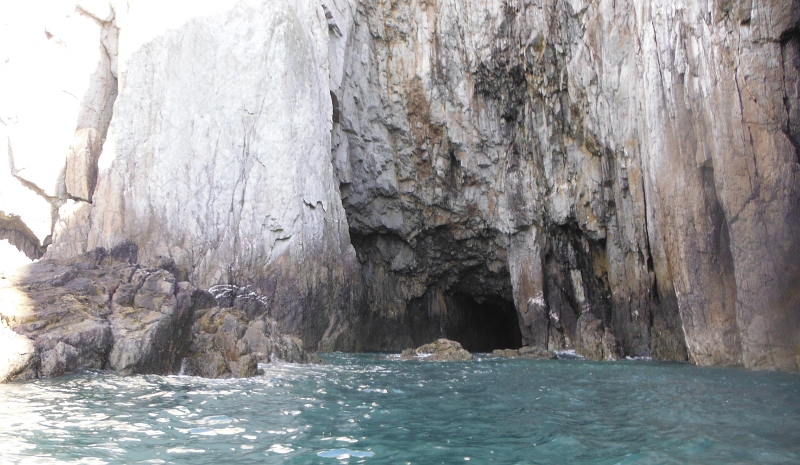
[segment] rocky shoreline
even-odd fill
[[[109,370],[124,374],[183,374],[219,378],[251,376],[257,374],[257,363],[276,359],[299,363],[319,360],[304,350],[302,341],[296,337],[279,333],[276,322],[250,289],[228,286],[217,298],[208,291],[194,288],[187,282],[180,280],[180,273],[170,259],[159,259],[145,265],[137,264],[138,249],[133,243],[124,243],[109,250],[99,248],[70,260],[46,260],[23,267],[0,280],[0,329],[4,349],[0,354],[0,382],[58,376],[80,370]]]
[[[27,279],[41,297],[31,321],[9,319],[7,326],[34,342],[33,373],[58,373],[84,364],[129,372],[179,370],[180,361],[215,341],[235,358],[197,356],[210,374],[248,373],[265,349],[242,330],[260,317],[249,311],[213,313],[195,306],[196,291],[227,282],[252,286],[238,297],[246,308],[261,294],[279,333],[264,319],[262,339],[278,341],[280,332],[300,337],[310,350],[397,352],[447,336],[474,353],[522,345],[599,360],[633,357],[788,371],[800,370],[800,17],[797,1],[589,0],[454,2],[347,0],[218,0],[211,15],[196,1],[166,11],[159,2],[59,2],[59,13],[41,14],[39,6],[15,1],[0,34],[11,38],[0,57],[0,75],[16,85],[0,85],[0,245],[34,258],[71,260],[99,247],[110,250],[124,240],[138,245],[137,267],[125,259],[102,276],[92,269],[67,270],[45,261]],[[7,343],[27,354],[27,340]]]
[[[182,374],[214,378],[249,377],[259,374],[258,364],[278,360],[294,363],[324,363],[318,355],[306,351],[300,337],[282,333],[268,306],[268,301],[250,286],[218,285],[206,290],[194,288],[188,281],[181,280],[181,272],[171,259],[160,257],[145,264],[138,264],[138,247],[131,242],[124,242],[109,250],[98,248],[70,260],[44,259],[7,274],[0,273],[0,339],[4,343],[0,355],[0,382],[21,381],[59,376],[82,370],[106,370],[124,374]],[[457,341],[442,338],[417,348],[404,350],[400,357],[405,360],[442,361],[472,361],[474,356]],[[554,352],[527,346],[520,349],[494,350],[491,357],[535,359],[554,359]]]

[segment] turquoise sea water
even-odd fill
[[[85,373],[64,378],[0,386],[0,463],[66,463],[315,464],[319,463],[426,464],[483,463],[520,464],[671,464],[800,463],[800,375],[756,372],[656,362],[616,362],[495,360],[486,358],[470,363],[403,362],[390,355],[326,355],[327,365],[265,365],[265,376],[241,380],[209,380],[191,377],[134,376],[123,377],[105,373]]]

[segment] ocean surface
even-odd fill
[[[54,463],[321,464],[455,464],[459,463],[538,464],[800,464],[800,376],[647,361],[595,362],[575,360],[535,361],[480,358],[472,363],[402,361],[391,355],[330,354],[325,365],[264,364],[265,375],[250,379],[214,380],[180,376],[124,376],[91,372],[50,380],[0,385],[0,463]]]

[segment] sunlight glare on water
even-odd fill
[[[624,464],[664,463],[669,464],[800,463],[800,375],[750,372],[723,368],[700,368],[682,364],[647,362],[536,361],[481,359],[474,363],[400,361],[391,355],[326,355],[327,365],[264,364],[265,376],[236,380],[210,380],[192,377],[121,376],[105,373],[84,373],[58,379],[0,385],[0,463],[182,463],[205,464],[238,463],[383,463]]]

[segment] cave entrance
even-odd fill
[[[522,345],[522,336],[516,310],[513,302],[499,296],[475,296],[464,293],[458,292],[447,297],[447,314],[444,331],[448,339],[458,341],[466,349],[471,352],[491,352],[496,349],[519,349]]]

